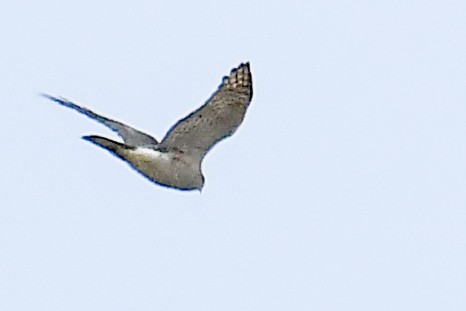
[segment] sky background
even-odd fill
[[[5,1],[0,4],[0,126],[2,131],[0,222],[0,310],[408,310],[466,310],[466,2],[462,1],[208,1]],[[206,182],[203,192],[181,192],[154,185],[110,154],[79,138],[85,134],[114,134],[92,120],[38,96],[39,92],[65,96],[100,112],[154,134],[159,140],[175,122],[205,102],[231,68],[250,60],[255,94],[243,124],[234,136],[215,147],[202,164]]]

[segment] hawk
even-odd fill
[[[181,190],[202,190],[205,180],[201,170],[201,165],[204,157],[211,148],[221,140],[232,135],[241,124],[252,98],[252,80],[249,63],[243,63],[231,70],[229,75],[224,77],[221,84],[204,105],[176,123],[168,132],[161,142],[149,135],[123,123],[98,114],[84,107],[64,98],[44,95],[48,99],[75,110],[101,123],[117,133],[122,138],[123,142],[119,142],[111,139],[96,135],[82,136],[83,139],[107,150],[114,155],[127,162],[131,167],[156,184]]]

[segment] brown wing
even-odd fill
[[[169,150],[177,150],[195,154],[204,155],[219,141],[233,134],[242,122],[247,109],[252,97],[252,80],[249,65],[249,63],[245,63],[232,70],[229,76],[224,77],[222,83],[217,90],[204,105],[183,119],[177,122],[169,131],[163,140],[159,145],[160,148],[165,148]]]

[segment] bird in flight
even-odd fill
[[[201,164],[204,157],[211,148],[219,141],[233,134],[242,122],[252,98],[252,80],[249,63],[244,63],[231,70],[230,74],[224,77],[216,92],[202,106],[179,121],[171,128],[160,143],[151,136],[123,123],[98,114],[84,107],[64,98],[43,94],[46,98],[77,111],[101,123],[117,133],[122,138],[123,142],[119,142],[111,139],[96,135],[83,136],[82,138],[103,148],[126,162],[137,171],[156,184],[181,190],[202,190],[204,183],[204,177],[201,170]]]

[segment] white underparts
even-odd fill
[[[169,154],[158,151],[151,148],[139,147],[135,148],[137,149],[130,151],[132,152],[134,156],[142,158],[148,161],[152,160],[157,161],[169,161],[171,157],[170,156]]]

